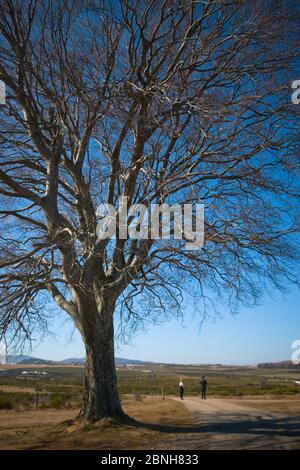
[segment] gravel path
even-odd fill
[[[212,449],[300,449],[300,416],[293,416],[282,413],[273,413],[259,409],[247,407],[247,403],[243,404],[236,404],[232,399],[219,399],[209,398],[205,400],[195,397],[193,398],[185,398],[183,402],[186,407],[192,414],[199,433],[205,434],[205,447]],[[199,448],[203,448],[204,441],[201,445],[201,439],[199,439]]]

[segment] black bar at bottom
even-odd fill
[[[48,451],[40,450],[32,451],[0,451],[0,464],[17,462],[23,465],[28,463],[34,467],[36,465],[62,463],[74,464],[93,463],[102,468],[114,466],[118,465],[124,468],[130,468],[134,469],[145,465],[152,466],[164,465],[165,466],[176,465],[180,466],[187,465],[192,468],[204,464],[218,463],[222,465],[230,463],[230,465],[237,463],[241,470],[241,465],[248,465],[252,463],[262,463],[263,459],[269,463],[273,462],[277,465],[299,464],[300,456],[300,450],[264,450],[258,451],[254,450],[224,451],[212,450],[214,451],[181,450],[165,450],[161,451],[157,450],[117,450],[119,451],[99,450],[83,451],[77,450],[68,451],[62,450],[54,450]]]

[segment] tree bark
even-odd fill
[[[114,306],[108,303],[100,312],[91,309],[91,305],[89,305],[89,311],[84,312],[83,333],[83,338],[85,343],[86,353],[85,378],[84,382],[83,405],[79,416],[87,421],[94,421],[108,417],[120,417],[124,416],[121,405],[118,392],[114,353],[114,338],[113,315]]]

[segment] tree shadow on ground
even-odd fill
[[[220,417],[216,420],[210,419],[209,422],[205,422],[194,425],[179,425],[155,424],[147,422],[139,421],[129,418],[126,424],[139,428],[145,428],[150,430],[168,433],[203,433],[226,434],[244,434],[287,437],[300,437],[300,419],[293,417],[270,418],[258,417],[254,418],[250,415],[244,415],[238,418],[235,416],[232,420],[226,415],[226,419],[220,420]]]

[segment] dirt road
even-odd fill
[[[186,398],[183,402],[186,407],[192,414],[200,432],[205,433],[206,439],[206,448],[213,449],[300,449],[300,415],[295,416],[285,413],[264,411],[264,400],[257,401],[258,408],[253,407],[253,401],[250,406],[247,406],[247,400],[243,403],[236,403],[232,400],[208,398],[207,400],[203,400],[196,398]]]

